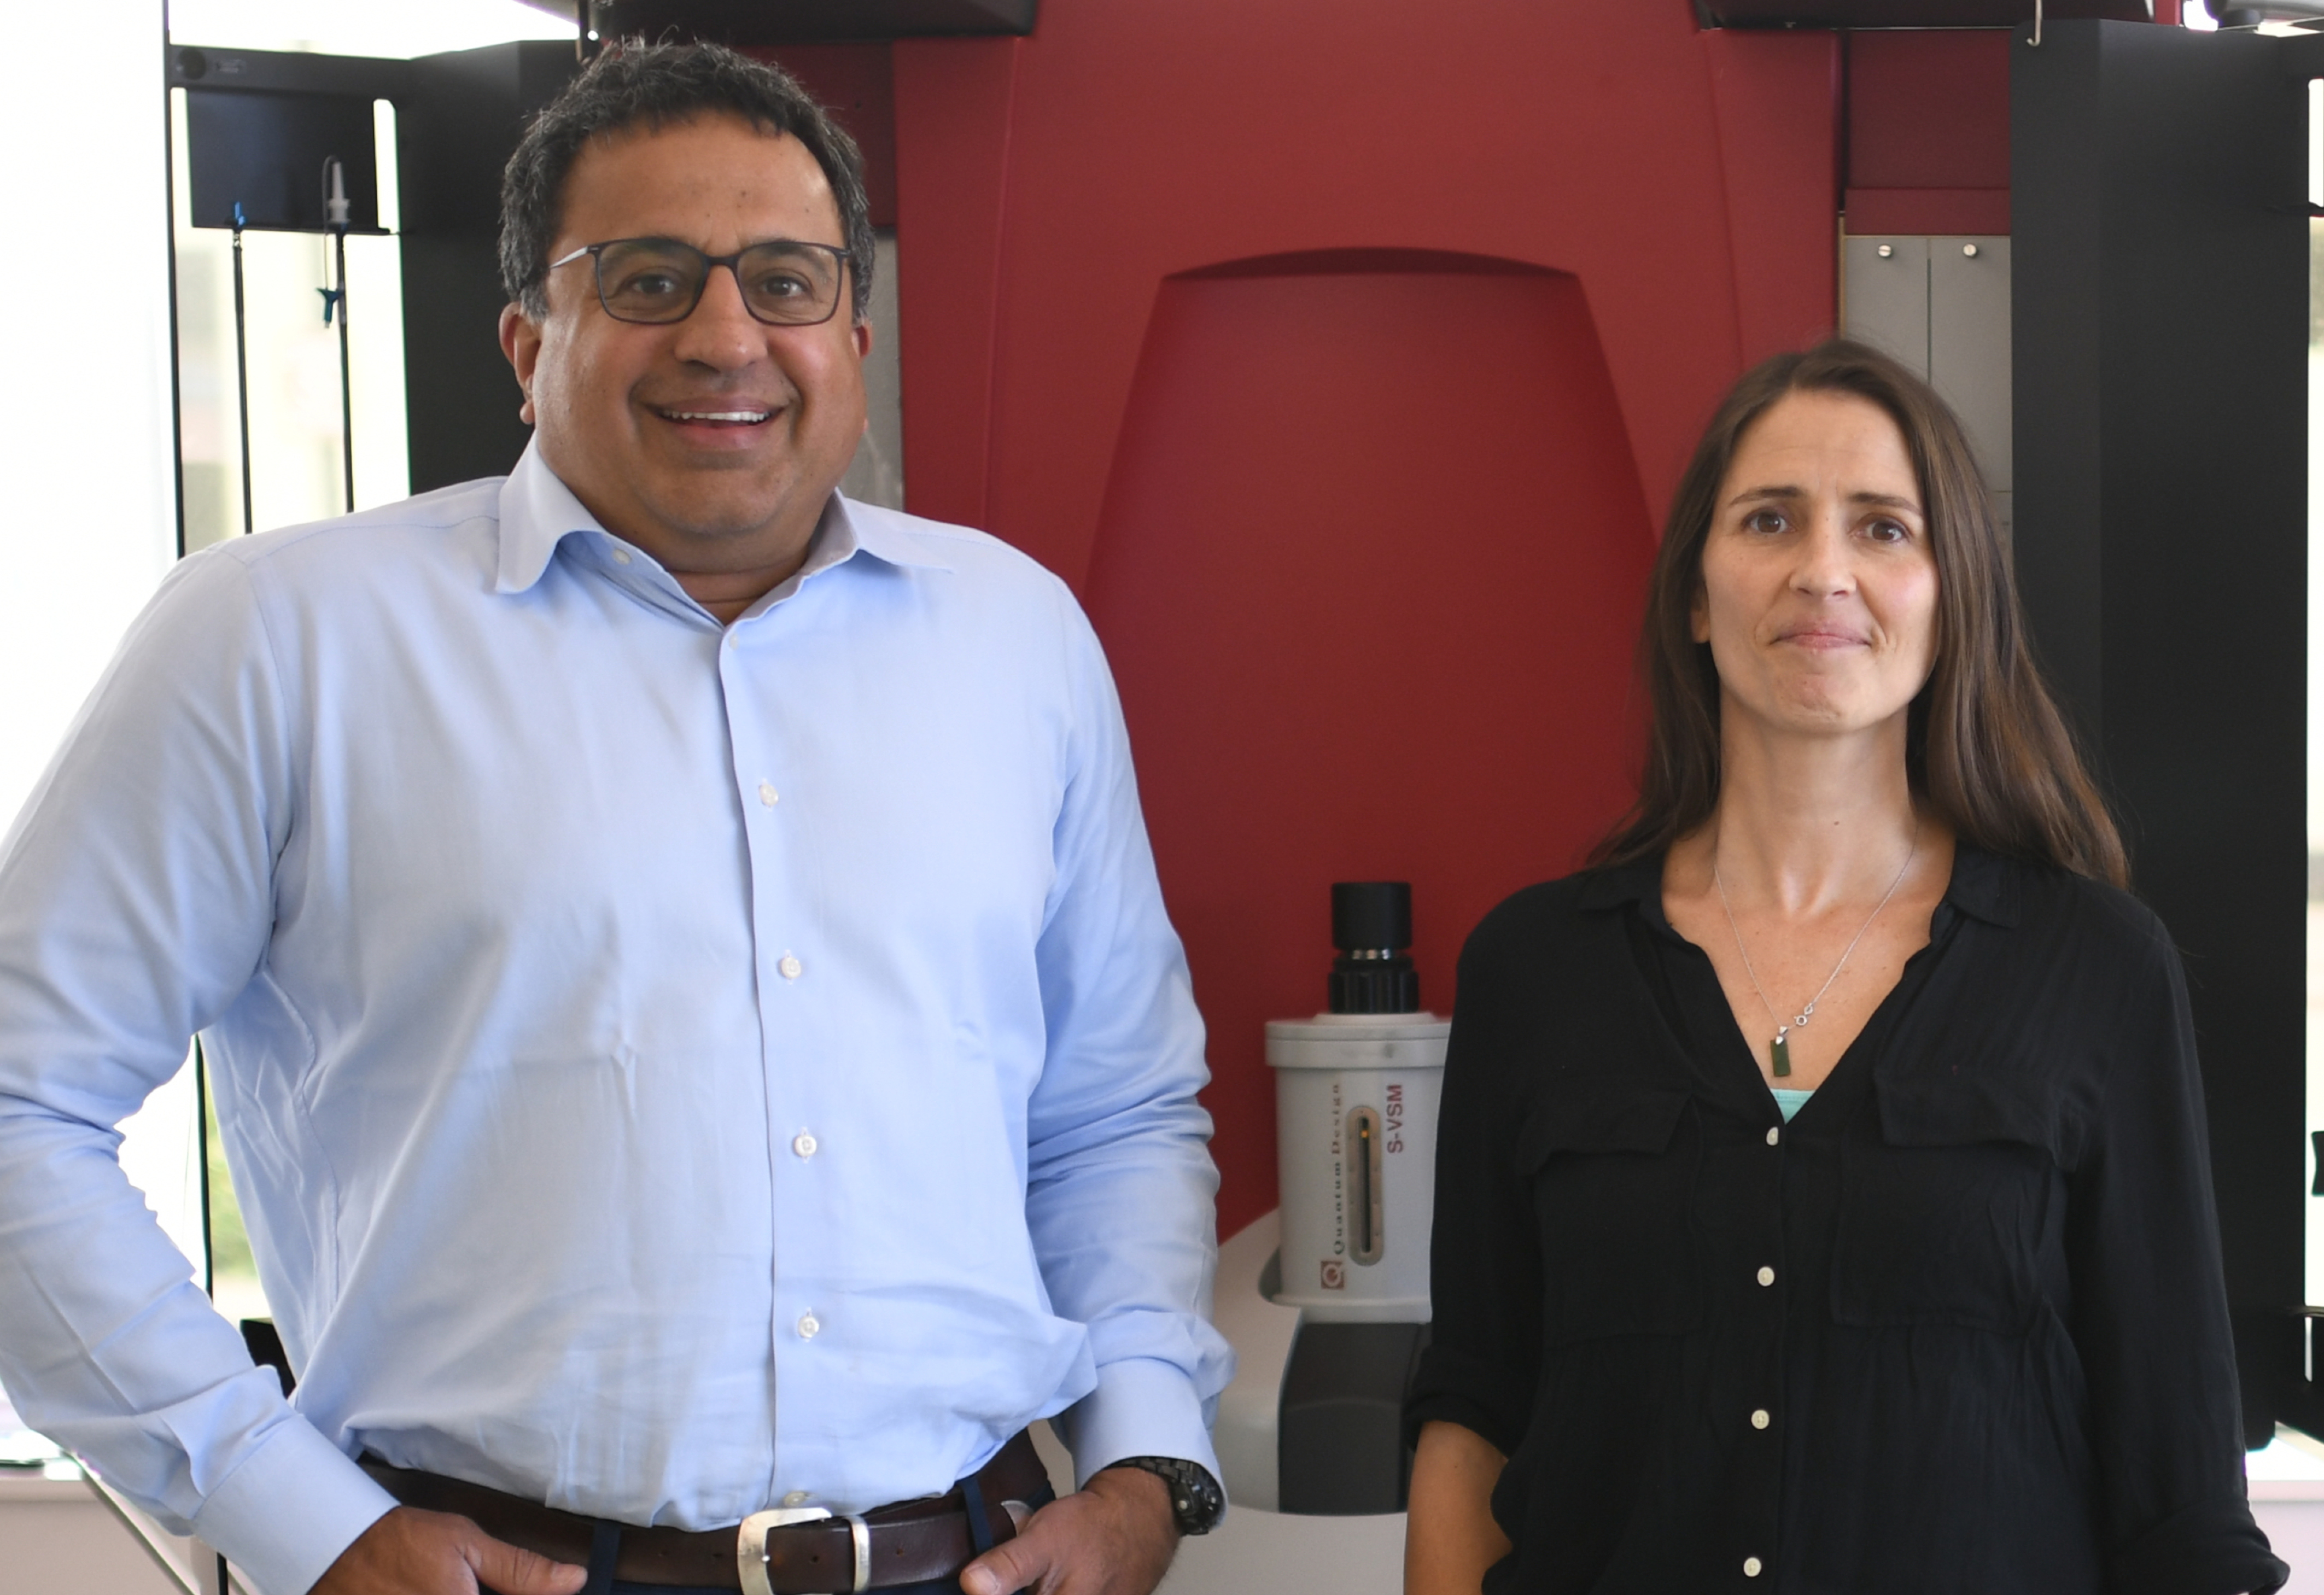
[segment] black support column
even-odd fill
[[[2037,48],[2019,31],[2012,85],[2015,558],[2038,650],[2093,752],[2132,847],[2135,890],[2161,914],[2184,951],[2203,1061],[2219,1209],[2251,1443],[2309,1409],[2301,1363],[2304,1240],[2304,999],[2306,577],[2307,108],[2297,41],[2121,23],[2050,23]]]

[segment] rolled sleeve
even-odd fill
[[[2212,1595],[2276,1590],[2289,1575],[2253,1521],[2243,1486],[2243,1440],[2233,1341],[2227,1309],[2200,1077],[2181,962],[2159,923],[2137,909],[2138,961],[2125,972],[2122,1023],[2110,1038],[2103,1092],[2091,1143],[2072,1173],[2068,1248],[2076,1286],[2072,1331],[2087,1372],[2111,1565],[2120,1590]]]
[[[1195,1094],[1207,1082],[1203,1033],[1181,945],[1167,920],[1139,807],[1120,711],[1094,636],[1075,609],[1068,615],[1066,669],[1074,684],[1073,745],[1054,844],[1057,874],[1038,952],[1049,1048],[1028,1116],[1028,1221],[1055,1311],[1087,1327],[1096,1384],[1062,1420],[1080,1479],[1126,1455],[1161,1455],[1199,1461],[1217,1474],[1206,1423],[1232,1372],[1233,1354],[1208,1321],[1215,1247],[1216,1171],[1206,1148],[1212,1124]]]

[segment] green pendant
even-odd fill
[[[1772,1072],[1775,1076],[1779,1078],[1790,1076],[1791,1071],[1791,1062],[1787,1040],[1788,1026],[1778,1031],[1771,1045]]]

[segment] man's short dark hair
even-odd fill
[[[853,318],[866,318],[874,262],[874,239],[858,147],[791,76],[779,68],[713,43],[648,43],[632,39],[609,45],[533,120],[503,172],[500,267],[508,297],[536,320],[547,314],[548,253],[559,226],[563,184],[583,148],[595,137],[633,128],[654,130],[708,115],[733,115],[770,133],[796,137],[816,159],[833,190],[850,256]]]

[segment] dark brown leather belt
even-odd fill
[[[764,1528],[765,1587],[776,1595],[839,1595],[952,1576],[975,1556],[964,1486],[941,1497],[898,1503],[854,1517],[835,1517]],[[598,1522],[482,1486],[417,1471],[399,1469],[367,1455],[361,1465],[404,1506],[466,1516],[493,1537],[565,1563],[588,1564]],[[740,1553],[743,1525],[707,1531],[622,1526],[613,1577],[643,1584],[745,1589]],[[1008,1505],[1036,1505],[1046,1497],[1049,1481],[1028,1434],[1019,1432],[974,1478],[993,1544],[1013,1538],[1017,1529]]]

